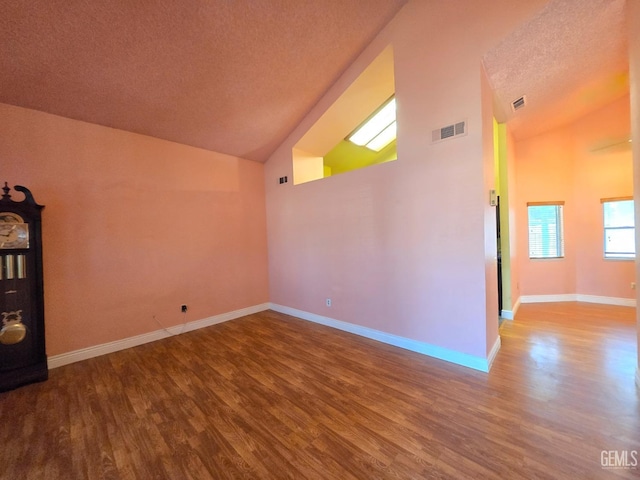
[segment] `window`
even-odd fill
[[[529,244],[529,258],[559,258],[564,257],[563,207],[564,202],[531,202],[527,204],[528,208]]]
[[[621,197],[623,198],[602,199],[604,224],[604,257],[608,258],[631,259],[635,258],[635,232],[634,209],[634,200],[630,197]]]

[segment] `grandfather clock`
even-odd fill
[[[11,190],[5,182],[0,202],[0,391],[6,391],[29,383],[46,380],[48,375],[44,330],[44,307],[41,232],[41,211],[44,207],[36,203],[30,191],[23,186],[15,186],[14,190],[25,196],[22,200],[14,200],[10,194]]]

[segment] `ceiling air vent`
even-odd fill
[[[467,133],[466,121],[461,121],[454,124],[449,125],[436,129],[432,131],[432,143],[434,143],[454,137],[459,136],[466,135]]]
[[[526,96],[524,95],[512,102],[511,105],[512,109],[514,112],[526,106]]]

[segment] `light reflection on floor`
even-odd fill
[[[607,375],[614,377],[627,377],[634,374],[636,369],[636,362],[633,354],[636,350],[636,342],[628,338],[604,337],[602,346],[604,361],[604,365]]]
[[[627,408],[639,402],[640,394],[635,383],[635,377],[638,366],[637,341],[637,325],[635,321],[635,309],[602,305],[569,303],[550,305],[527,305],[522,310],[525,315],[518,316],[514,323],[506,322],[500,332],[516,333],[517,339],[526,356],[517,361],[530,389],[529,394],[538,401],[546,402],[555,400],[562,402],[571,401],[572,397],[585,388],[599,392],[596,401],[598,408],[620,402]]]
[[[557,373],[559,361],[561,357],[561,346],[557,337],[543,334],[531,336],[531,346],[529,350],[529,356],[535,363],[529,371],[529,378],[531,383],[536,386],[536,394],[540,400],[550,400],[556,398],[558,394],[558,388],[559,382]]]
[[[529,351],[530,357],[535,361],[538,366],[545,367],[555,367],[558,363],[560,352],[559,342],[557,337],[544,335],[534,335],[531,339],[532,346]]]

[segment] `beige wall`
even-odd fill
[[[47,352],[50,356],[125,338],[182,323],[201,319],[268,301],[263,165],[257,163],[157,139],[16,107],[0,104],[0,180],[26,186],[45,207],[43,214],[44,272]],[[180,313],[181,303],[190,306],[186,316]]]

